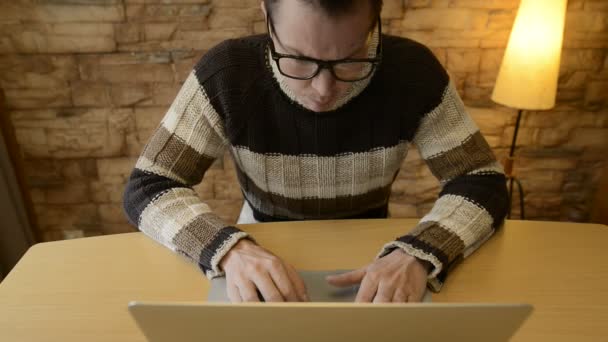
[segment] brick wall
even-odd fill
[[[124,184],[143,146],[164,114],[191,67],[206,50],[224,39],[266,31],[258,0],[15,0],[0,2],[0,85],[7,97],[10,119],[14,126],[26,167],[27,177],[43,236],[47,240],[133,231],[122,212],[121,200]],[[586,221],[601,168],[606,164],[608,152],[608,0],[569,0],[557,106],[551,111],[526,112],[520,133],[517,171],[526,190],[527,215],[533,219]],[[513,133],[516,111],[492,103],[490,96],[519,2],[515,0],[385,0],[383,23],[385,32],[412,38],[428,45],[451,74],[470,112],[499,158],[505,157]],[[411,151],[393,187],[391,210],[396,217],[421,217],[431,208],[440,188],[416,152]],[[231,160],[227,157],[215,163],[197,189],[201,197],[225,219],[233,223],[240,209],[242,199]]]

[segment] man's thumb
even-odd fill
[[[332,285],[340,287],[344,287],[352,285],[359,284],[362,280],[365,275],[365,268],[359,269],[344,273],[335,275],[327,275],[326,280]]]

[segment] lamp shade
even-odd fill
[[[514,108],[532,110],[550,109],[554,106],[557,88],[567,0],[521,0],[520,5],[503,59],[492,95],[492,101]]]

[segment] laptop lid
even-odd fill
[[[393,303],[383,304],[361,303],[241,303],[237,304],[223,303],[145,303],[131,302],[129,306],[129,311],[149,341],[220,341],[227,342],[248,341],[332,342],[339,341],[357,342],[433,341],[507,341],[521,325],[531,312],[532,306],[524,304],[455,304],[433,303]]]

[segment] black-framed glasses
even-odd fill
[[[308,57],[278,53],[270,36],[270,27],[268,27],[269,33],[269,42],[271,57],[276,64],[280,73],[287,77],[300,80],[308,80],[314,78],[320,73],[322,69],[328,69],[336,80],[347,82],[356,82],[368,78],[381,61],[382,55],[381,19],[377,18],[379,41],[376,50],[376,56],[373,58],[348,58],[336,60],[321,60]],[[276,37],[276,32],[269,18],[270,25]]]

